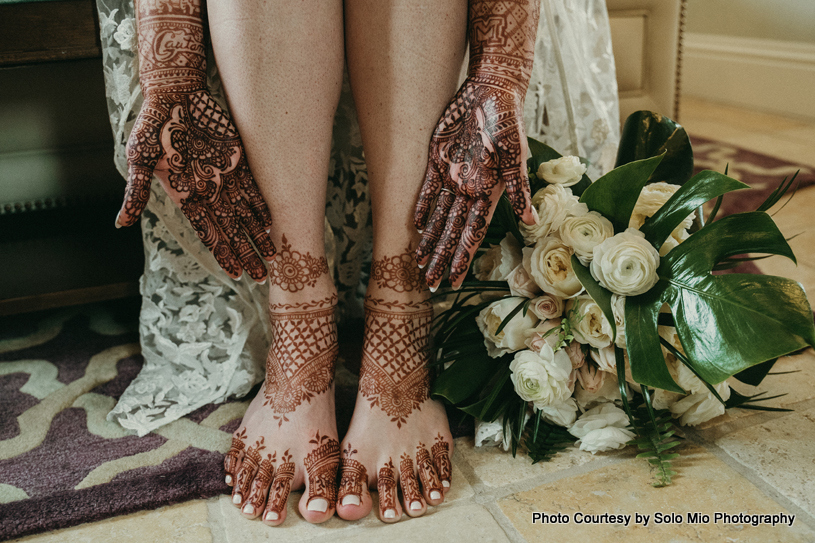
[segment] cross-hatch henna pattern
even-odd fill
[[[367,471],[364,465],[351,457],[358,452],[348,443],[342,454],[340,467],[342,476],[337,498],[341,504],[344,498],[349,495],[356,496],[361,501],[363,490],[367,486],[368,482]]]
[[[329,390],[333,381],[335,359],[338,353],[337,334],[334,312],[334,305],[318,309],[283,313],[271,311],[270,315],[272,334],[272,346],[269,353],[266,366],[265,405],[270,406],[279,425],[288,420],[286,414],[292,412],[304,401],[309,401],[315,396]]]
[[[296,293],[307,287],[314,287],[321,276],[329,273],[326,257],[313,258],[309,252],[303,253],[293,250],[284,233],[282,239],[282,249],[271,265],[271,284],[285,291]]]
[[[428,286],[437,287],[449,264],[451,284],[457,286],[463,281],[473,256],[483,239],[495,208],[505,187],[510,201],[517,215],[527,222],[534,220],[525,161],[527,145],[523,123],[523,104],[531,72],[539,13],[538,0],[469,0],[470,63],[467,78],[443,114],[431,139],[426,177],[419,196],[414,217],[415,226],[422,231],[422,239],[416,252],[418,263],[427,266],[425,273]]]
[[[268,497],[266,509],[264,513],[264,520],[269,512],[278,515],[271,520],[278,520],[286,506],[291,487],[291,482],[294,476],[295,468],[295,464],[291,461],[292,457],[288,450],[283,455],[281,459],[281,465],[277,470]]]
[[[372,303],[369,297],[365,304],[365,335],[360,373],[359,393],[370,401],[371,408],[380,407],[400,429],[414,409],[420,409],[422,403],[428,399],[429,383],[429,372],[427,366],[429,355],[428,343],[433,310],[427,301],[422,310],[409,312],[388,310]]]
[[[311,439],[310,443],[316,446],[307,456],[304,461],[309,487],[309,501],[319,498],[325,499],[328,503],[328,509],[335,507],[337,496],[337,470],[340,460],[339,444],[337,440],[325,435],[321,436],[318,430],[315,438]]]
[[[128,182],[123,206],[117,218],[118,225],[127,226],[134,224],[149,201],[151,180],[155,171],[167,193],[187,217],[200,238],[226,272],[237,278],[245,269],[253,279],[260,281],[266,277],[267,271],[262,259],[271,260],[276,250],[265,228],[271,227],[271,216],[249,168],[238,132],[228,115],[213,99],[206,87],[206,61],[200,0],[138,0],[136,4],[138,20],[139,72],[144,101],[127,144]]]

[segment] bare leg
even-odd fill
[[[349,432],[343,443],[342,479],[337,512],[342,518],[355,519],[366,516],[373,506],[367,487],[374,484],[379,490],[379,517],[386,522],[396,522],[403,511],[412,517],[424,514],[428,505],[439,505],[450,484],[451,435],[442,403],[428,399],[428,338],[432,314],[427,288],[413,256],[419,237],[413,225],[413,211],[425,171],[430,137],[450,98],[455,94],[466,43],[467,2],[463,0],[403,0],[384,2],[377,0],[345,0],[346,46],[350,79],[359,118],[368,169],[373,211],[374,247],[372,271],[366,299],[366,330],[359,393]]]
[[[333,118],[341,87],[343,55],[342,5],[339,0],[316,0],[298,3],[270,0],[237,0],[209,2],[210,29],[216,58],[235,122],[243,140],[250,166],[273,217],[271,236],[279,251],[270,268],[270,311],[273,335],[264,386],[250,406],[225,458],[227,482],[234,485],[233,501],[250,518],[262,515],[263,521],[275,526],[285,521],[288,492],[306,486],[298,509],[308,522],[323,522],[333,515],[336,498],[336,473],[339,457],[334,407],[333,373],[337,347],[334,311],[337,295],[328,273],[324,252],[324,207]]]

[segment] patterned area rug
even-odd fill
[[[236,401],[206,406],[186,417],[139,439],[104,418],[142,366],[135,320],[140,300],[124,300],[0,319],[0,529],[0,541],[192,499],[209,497],[229,491],[222,478],[222,453],[228,449],[231,432],[236,429],[249,401]],[[815,184],[814,170],[698,137],[693,141],[698,169],[722,170],[729,163],[729,174],[759,190],[728,195],[721,211],[726,214],[754,209],[782,179],[800,169],[800,187]],[[338,428],[343,435],[353,410],[362,329],[353,325],[342,330],[341,361],[346,371],[338,371],[337,396]],[[472,435],[472,424],[457,424],[461,417],[452,415],[453,435]],[[758,271],[750,264],[738,271]]]

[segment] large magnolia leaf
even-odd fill
[[[663,181],[674,184],[683,184],[691,177],[693,170],[693,156],[689,137],[683,127],[667,117],[650,111],[637,111],[629,116],[623,127],[616,163],[617,167],[631,162],[664,154],[665,158],[651,176],[650,181]]]
[[[717,263],[730,256],[747,253],[759,253],[785,256],[795,260],[791,249],[770,217],[765,212],[751,212],[729,216],[706,226],[663,257],[658,269],[659,281],[648,293],[626,299],[626,341],[633,378],[639,383],[669,390],[675,389],[675,383],[664,378],[664,372],[652,372],[652,366],[664,363],[657,327],[658,313],[665,302],[670,306],[682,346],[693,370],[708,383],[715,384],[752,366],[815,344],[815,332],[811,309],[802,286],[794,281],[774,276],[742,274],[712,275],[711,270]]]

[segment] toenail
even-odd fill
[[[420,510],[422,507],[422,506],[421,502],[417,501],[413,501],[410,505],[411,510],[416,511],[416,510]]]
[[[384,512],[383,517],[387,519],[392,519],[396,517],[396,511],[393,509],[388,509]]]
[[[226,475],[225,480],[225,481],[227,485],[231,485],[232,483],[232,478],[230,475]]]
[[[251,505],[246,505],[243,510],[244,513],[247,514],[252,515],[254,512],[254,507]]]
[[[446,480],[442,481],[442,486],[446,488],[449,488],[450,486],[450,482]]]
[[[309,501],[306,508],[310,511],[325,512],[328,507],[328,503],[326,499],[320,498],[316,498]]]
[[[355,495],[350,494],[352,495],[348,495],[343,498],[341,503],[343,506],[348,505],[353,505],[357,506],[360,505],[360,497]]]
[[[234,494],[232,500],[233,504],[239,505],[242,501],[241,495],[239,494]]]
[[[279,514],[276,512],[268,512],[265,517],[265,520],[270,521],[275,521],[279,519]]]
[[[430,498],[434,500],[437,500],[441,498],[441,493],[437,491],[432,491],[430,494]]]

